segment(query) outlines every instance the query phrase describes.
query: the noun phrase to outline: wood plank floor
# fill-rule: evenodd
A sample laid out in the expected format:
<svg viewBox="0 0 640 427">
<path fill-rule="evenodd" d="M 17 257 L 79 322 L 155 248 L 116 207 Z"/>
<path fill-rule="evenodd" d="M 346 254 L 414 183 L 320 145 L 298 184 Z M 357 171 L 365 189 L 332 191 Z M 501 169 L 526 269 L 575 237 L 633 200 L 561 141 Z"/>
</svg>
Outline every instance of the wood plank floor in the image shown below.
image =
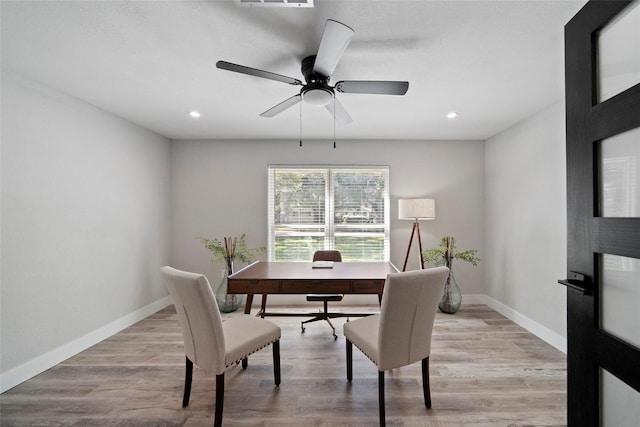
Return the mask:
<svg viewBox="0 0 640 427">
<path fill-rule="evenodd" d="M 484 305 L 464 305 L 456 315 L 437 313 L 431 359 L 431 387 L 433 408 L 427 411 L 422 400 L 420 363 L 391 371 L 386 375 L 387 421 L 388 426 L 566 426 L 566 356 L 562 353 Z M 5 426 L 197 426 L 213 424 L 215 377 L 195 368 L 190 406 L 181 408 L 184 372 L 184 358 L 182 338 L 174 308 L 170 306 L 1 395 L 0 400 L 0 425 Z M 282 385 L 274 388 L 270 347 L 250 356 L 247 371 L 235 366 L 227 370 L 224 413 L 224 426 L 374 426 L 378 424 L 377 369 L 354 347 L 354 378 L 351 384 L 346 381 L 344 340 L 342 326 L 346 319 L 335 319 L 339 337 L 335 342 L 327 325 L 322 322 L 309 324 L 304 335 L 300 333 L 300 318 L 271 317 L 282 328 L 281 351 Z M 345 311 L 370 310 L 377 307 L 343 307 Z"/>
</svg>

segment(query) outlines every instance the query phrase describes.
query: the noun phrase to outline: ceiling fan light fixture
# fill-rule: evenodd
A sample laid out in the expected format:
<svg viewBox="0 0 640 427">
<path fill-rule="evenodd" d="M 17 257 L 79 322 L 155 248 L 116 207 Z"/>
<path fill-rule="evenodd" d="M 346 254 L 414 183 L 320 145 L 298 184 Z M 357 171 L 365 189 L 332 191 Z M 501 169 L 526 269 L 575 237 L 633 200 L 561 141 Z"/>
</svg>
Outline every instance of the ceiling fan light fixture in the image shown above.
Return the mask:
<svg viewBox="0 0 640 427">
<path fill-rule="evenodd" d="M 305 91 L 303 94 L 303 100 L 310 105 L 322 107 L 328 105 L 332 101 L 333 97 L 333 93 L 329 89 L 323 88 L 315 88 Z"/>
</svg>

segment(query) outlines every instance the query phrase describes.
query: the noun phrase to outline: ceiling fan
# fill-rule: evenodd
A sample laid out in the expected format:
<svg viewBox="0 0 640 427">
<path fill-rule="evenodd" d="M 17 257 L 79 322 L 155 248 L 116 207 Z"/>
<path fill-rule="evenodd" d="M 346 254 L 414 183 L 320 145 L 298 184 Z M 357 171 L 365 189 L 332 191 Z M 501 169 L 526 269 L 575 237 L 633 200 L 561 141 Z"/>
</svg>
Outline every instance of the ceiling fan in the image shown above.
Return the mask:
<svg viewBox="0 0 640 427">
<path fill-rule="evenodd" d="M 301 66 L 301 71 L 306 83 L 294 78 L 266 71 L 224 61 L 219 61 L 215 64 L 217 68 L 263 78 L 274 80 L 293 85 L 302 86 L 300 92 L 260 114 L 263 117 L 272 117 L 297 104 L 303 100 L 312 105 L 325 107 L 338 123 L 343 124 L 350 123 L 352 119 L 348 113 L 335 97 L 335 91 L 343 93 L 397 95 L 403 95 L 408 91 L 409 81 L 379 81 L 349 80 L 339 81 L 333 86 L 328 85 L 331 76 L 354 34 L 354 30 L 346 25 L 337 21 L 329 19 L 326 23 L 317 54 L 303 58 Z"/>
</svg>

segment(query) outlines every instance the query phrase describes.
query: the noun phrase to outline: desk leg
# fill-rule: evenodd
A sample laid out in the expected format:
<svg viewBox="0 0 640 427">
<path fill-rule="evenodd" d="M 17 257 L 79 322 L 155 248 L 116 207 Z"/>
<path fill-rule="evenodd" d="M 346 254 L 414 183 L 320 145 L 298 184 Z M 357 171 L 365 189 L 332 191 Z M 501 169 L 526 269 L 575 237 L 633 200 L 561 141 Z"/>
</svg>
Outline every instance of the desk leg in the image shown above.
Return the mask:
<svg viewBox="0 0 640 427">
<path fill-rule="evenodd" d="M 264 318 L 266 308 L 267 294 L 262 294 L 261 308 L 260 313 L 261 317 Z"/>
<path fill-rule="evenodd" d="M 383 294 L 382 296 L 382 294 L 378 294 L 379 304 L 380 306 L 381 304 Z"/>
<path fill-rule="evenodd" d="M 244 314 L 250 314 L 251 310 L 252 303 L 253 299 L 253 294 L 247 294 L 246 302 L 245 307 Z"/>
</svg>

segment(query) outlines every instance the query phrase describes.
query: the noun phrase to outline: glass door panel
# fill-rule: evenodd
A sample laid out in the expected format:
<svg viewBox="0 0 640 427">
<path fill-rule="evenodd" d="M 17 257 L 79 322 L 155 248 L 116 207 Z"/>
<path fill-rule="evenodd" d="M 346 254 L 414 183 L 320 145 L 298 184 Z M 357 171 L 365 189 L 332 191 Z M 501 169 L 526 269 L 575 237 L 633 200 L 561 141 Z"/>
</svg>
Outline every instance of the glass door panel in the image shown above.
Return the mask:
<svg viewBox="0 0 640 427">
<path fill-rule="evenodd" d="M 605 427 L 633 426 L 638 424 L 638 420 L 640 420 L 640 394 L 632 388 L 604 369 L 600 369 L 601 405 L 600 416 L 601 414 L 600 426 Z"/>
<path fill-rule="evenodd" d="M 599 167 L 600 173 L 599 186 L 600 216 L 605 217 L 640 217 L 640 127 L 604 140 L 600 144 L 600 152 Z"/>
<path fill-rule="evenodd" d="M 640 348 L 640 259 L 604 254 L 601 259 L 600 296 L 600 327 L 607 332 L 635 346 Z"/>
<path fill-rule="evenodd" d="M 602 102 L 631 87 L 640 82 L 640 1 L 636 1 L 601 30 L 598 39 L 598 101 Z"/>
</svg>

